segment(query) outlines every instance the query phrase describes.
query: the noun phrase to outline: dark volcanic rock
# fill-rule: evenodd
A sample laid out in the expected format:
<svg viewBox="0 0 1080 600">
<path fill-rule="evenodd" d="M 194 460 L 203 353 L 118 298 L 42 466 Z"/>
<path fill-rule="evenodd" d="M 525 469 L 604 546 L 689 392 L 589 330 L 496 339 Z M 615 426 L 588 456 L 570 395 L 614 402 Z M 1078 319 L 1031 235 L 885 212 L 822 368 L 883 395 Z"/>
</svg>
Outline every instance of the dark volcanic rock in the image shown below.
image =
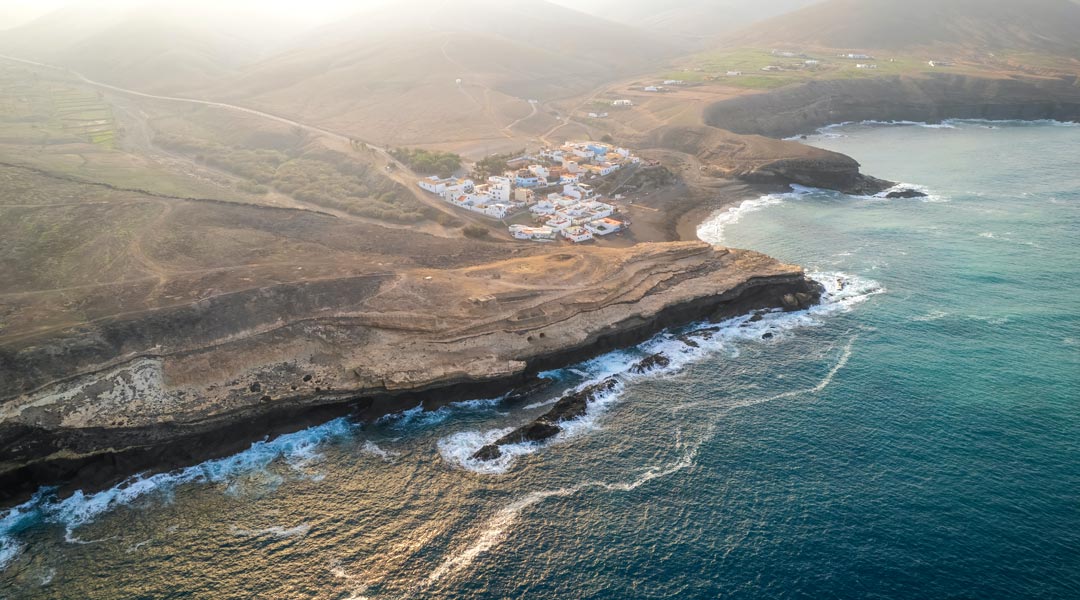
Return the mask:
<svg viewBox="0 0 1080 600">
<path fill-rule="evenodd" d="M 797 292 L 784 295 L 781 300 L 784 310 L 791 311 L 805 309 L 817 303 L 820 299 L 820 294 L 813 294 L 806 292 Z"/>
<path fill-rule="evenodd" d="M 720 101 L 706 108 L 704 117 L 707 124 L 741 134 L 755 134 L 778 138 L 783 138 L 807 133 L 830 124 L 870 120 L 939 122 L 950 118 L 1003 120 L 1055 119 L 1065 121 L 1080 121 L 1080 90 L 1074 78 L 1025 77 L 1003 78 L 986 78 L 940 73 L 911 77 L 885 77 L 850 80 L 813 81 L 802 85 L 789 86 L 769 92 Z"/>
<path fill-rule="evenodd" d="M 552 438 L 562 430 L 560 424 L 582 416 L 586 413 L 588 404 L 594 401 L 600 394 L 613 390 L 617 385 L 616 378 L 608 378 L 601 382 L 564 396 L 545 414 L 528 424 L 518 428 L 491 444 L 486 445 L 473 454 L 473 459 L 486 461 L 501 457 L 501 446 L 526 442 L 540 442 Z"/>
<path fill-rule="evenodd" d="M 649 356 L 636 363 L 630 370 L 634 374 L 642 374 L 657 368 L 667 367 L 670 363 L 670 359 L 660 352 Z"/>
<path fill-rule="evenodd" d="M 899 190 L 893 191 L 886 194 L 884 198 L 893 199 L 905 199 L 926 197 L 928 195 L 911 187 Z"/>
<path fill-rule="evenodd" d="M 498 445 L 493 444 L 489 444 L 484 446 L 474 453 L 473 458 L 482 461 L 488 461 L 496 459 L 501 456 L 501 451 Z"/>
<path fill-rule="evenodd" d="M 543 390 L 553 384 L 554 380 L 549 378 L 535 377 L 534 378 L 510 391 L 505 397 L 503 402 L 507 404 L 513 404 L 521 402 L 527 399 L 531 396 Z"/>
<path fill-rule="evenodd" d="M 715 333 L 720 331 L 720 327 L 707 327 L 688 332 L 687 336 L 695 337 L 699 337 L 703 339 L 711 339 Z"/>
</svg>

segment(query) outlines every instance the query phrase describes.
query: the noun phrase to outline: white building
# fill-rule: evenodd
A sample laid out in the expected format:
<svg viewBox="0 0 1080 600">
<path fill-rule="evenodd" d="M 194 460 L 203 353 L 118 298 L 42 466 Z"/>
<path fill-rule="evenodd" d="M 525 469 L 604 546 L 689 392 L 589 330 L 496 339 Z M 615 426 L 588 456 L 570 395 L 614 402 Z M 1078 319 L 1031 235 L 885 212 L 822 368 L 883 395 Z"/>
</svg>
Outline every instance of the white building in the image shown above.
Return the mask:
<svg viewBox="0 0 1080 600">
<path fill-rule="evenodd" d="M 575 243 L 579 243 L 591 240 L 593 239 L 593 233 L 583 227 L 573 226 L 560 230 L 563 237 Z"/>
<path fill-rule="evenodd" d="M 446 190 L 448 185 L 452 185 L 458 181 L 455 177 L 442 178 L 435 176 L 431 176 L 418 181 L 418 185 L 426 191 L 437 194 L 443 194 Z"/>
<path fill-rule="evenodd" d="M 447 183 L 444 187 L 440 195 L 446 200 L 459 196 L 473 193 L 475 189 L 475 185 L 473 181 L 468 179 L 456 179 L 451 183 Z"/>
<path fill-rule="evenodd" d="M 551 228 L 557 231 L 561 231 L 574 225 L 570 219 L 562 216 L 555 216 L 545 222 L 546 226 Z"/>
<path fill-rule="evenodd" d="M 744 73 L 741 71 L 727 71 L 726 75 L 729 77 L 733 77 L 740 76 Z"/>
<path fill-rule="evenodd" d="M 648 92 L 658 92 L 661 90 L 656 86 L 647 86 L 643 88 L 643 91 Z"/>
<path fill-rule="evenodd" d="M 527 168 L 529 172 L 539 179 L 546 180 L 550 173 L 549 169 L 541 165 L 531 165 Z"/>
<path fill-rule="evenodd" d="M 550 200 L 540 200 L 528 209 L 534 215 L 540 217 L 554 215 L 557 209 L 555 204 Z"/>
<path fill-rule="evenodd" d="M 623 227 L 623 223 L 617 220 L 609 218 L 603 218 L 585 224 L 584 228 L 595 235 L 605 236 L 620 231 Z"/>
<path fill-rule="evenodd" d="M 633 102 L 628 99 L 617 99 L 610 104 L 614 107 L 629 107 L 633 106 Z"/>
<path fill-rule="evenodd" d="M 510 234 L 516 239 L 547 242 L 555 241 L 557 237 L 556 231 L 550 227 L 545 226 L 539 227 L 532 227 L 524 225 L 510 225 L 509 230 Z"/>
<path fill-rule="evenodd" d="M 509 178 L 501 176 L 492 176 L 488 178 L 488 193 L 495 201 L 506 203 L 510 203 L 513 189 L 513 183 Z"/>
</svg>

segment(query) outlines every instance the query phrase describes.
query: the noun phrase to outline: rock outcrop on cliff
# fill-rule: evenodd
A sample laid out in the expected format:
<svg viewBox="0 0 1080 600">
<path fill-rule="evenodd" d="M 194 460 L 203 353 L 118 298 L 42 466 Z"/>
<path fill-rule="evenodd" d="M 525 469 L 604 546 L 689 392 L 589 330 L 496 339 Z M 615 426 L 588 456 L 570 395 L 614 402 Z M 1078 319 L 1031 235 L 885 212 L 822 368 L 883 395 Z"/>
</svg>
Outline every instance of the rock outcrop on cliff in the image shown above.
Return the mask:
<svg viewBox="0 0 1080 600">
<path fill-rule="evenodd" d="M 640 142 L 643 147 L 677 152 L 692 156 L 701 176 L 741 180 L 745 182 L 788 185 L 792 184 L 835 190 L 858 195 L 875 194 L 891 187 L 893 183 L 861 174 L 859 162 L 848 156 L 790 141 L 779 140 L 757 135 L 744 135 L 709 126 L 671 126 L 654 130 Z"/>
<path fill-rule="evenodd" d="M 302 426 L 306 415 L 352 412 L 365 419 L 424 403 L 429 408 L 459 399 L 499 395 L 527 382 L 538 372 L 642 341 L 662 329 L 705 318 L 721 318 L 765 307 L 782 307 L 796 294 L 815 294 L 816 287 L 798 268 L 750 251 L 716 248 L 700 242 L 637 245 L 626 249 L 588 248 L 445 270 L 416 269 L 307 283 L 218 296 L 206 302 L 124 320 L 123 316 L 35 338 L 11 341 L 0 347 L 0 489 L 11 495 L 26 486 L 78 476 L 81 484 L 105 483 L 138 469 L 166 467 L 230 451 L 272 431 Z M 275 310 L 254 312 L 251 307 L 270 303 Z"/>
<path fill-rule="evenodd" d="M 706 109 L 704 117 L 707 124 L 741 134 L 754 134 L 777 138 L 806 134 L 831 124 L 872 120 L 891 121 L 937 122 L 952 118 L 1003 120 L 1055 119 L 1065 121 L 1080 121 L 1080 87 L 1075 78 L 984 78 L 946 74 L 929 74 L 919 77 L 888 77 L 852 80 L 816 81 L 787 87 L 766 93 L 734 98 L 716 103 Z"/>
</svg>

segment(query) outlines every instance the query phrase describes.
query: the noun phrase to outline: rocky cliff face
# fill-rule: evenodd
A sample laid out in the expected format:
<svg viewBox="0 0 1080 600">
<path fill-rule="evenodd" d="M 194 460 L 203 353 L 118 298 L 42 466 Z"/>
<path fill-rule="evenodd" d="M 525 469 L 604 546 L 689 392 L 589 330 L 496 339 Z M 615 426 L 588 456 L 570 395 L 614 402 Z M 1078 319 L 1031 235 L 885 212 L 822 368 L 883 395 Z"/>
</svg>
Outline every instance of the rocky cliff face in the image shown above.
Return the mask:
<svg viewBox="0 0 1080 600">
<path fill-rule="evenodd" d="M 293 429 L 349 411 L 368 419 L 423 403 L 432 408 L 453 400 L 498 395 L 530 380 L 534 373 L 642 341 L 664 328 L 706 318 L 721 318 L 765 307 L 789 308 L 792 296 L 814 301 L 820 291 L 799 269 L 754 252 L 717 248 L 698 242 L 640 245 L 627 249 L 572 249 L 559 253 L 450 270 L 408 270 L 393 274 L 329 280 L 292 287 L 222 295 L 208 304 L 166 310 L 131 321 L 119 319 L 0 346 L 0 495 L 11 498 L 43 483 L 73 480 L 77 486 L 95 487 L 142 469 L 164 469 L 233 452 L 270 433 Z"/>
<path fill-rule="evenodd" d="M 1007 120 L 1053 119 L 1067 121 L 1080 120 L 1080 86 L 1075 78 L 1054 79 L 1012 78 L 993 79 L 943 74 L 930 74 L 924 77 L 896 77 L 835 81 L 819 81 L 783 88 L 767 93 L 730 99 L 711 105 L 705 112 L 705 123 L 741 134 L 755 134 L 778 138 L 810 133 L 824 126 L 837 123 L 863 120 L 936 122 L 952 118 Z"/>
<path fill-rule="evenodd" d="M 841 191 L 847 193 L 861 195 L 875 194 L 891 187 L 893 183 L 861 174 L 859 162 L 848 156 L 790 141 L 784 141 L 756 135 L 744 135 L 709 126 L 678 126 L 661 128 L 652 132 L 639 142 L 643 147 L 677 152 L 692 156 L 698 173 L 689 175 L 742 180 L 747 182 L 785 185 L 794 184 Z"/>
</svg>

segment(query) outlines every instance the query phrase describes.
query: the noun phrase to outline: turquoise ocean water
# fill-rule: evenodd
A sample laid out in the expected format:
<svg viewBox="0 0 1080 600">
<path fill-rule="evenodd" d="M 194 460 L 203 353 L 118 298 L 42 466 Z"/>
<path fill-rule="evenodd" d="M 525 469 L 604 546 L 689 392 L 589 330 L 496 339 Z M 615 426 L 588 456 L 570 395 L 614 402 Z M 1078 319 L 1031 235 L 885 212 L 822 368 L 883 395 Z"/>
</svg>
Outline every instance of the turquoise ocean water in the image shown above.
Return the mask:
<svg viewBox="0 0 1080 600">
<path fill-rule="evenodd" d="M 667 334 L 635 348 L 554 373 L 563 389 L 617 373 L 622 385 L 552 444 L 520 447 L 498 464 L 477 464 L 467 458 L 478 446 L 546 410 L 544 397 L 524 407 L 480 400 L 431 413 L 412 411 L 370 425 L 338 421 L 260 444 L 237 456 L 126 484 L 102 493 L 57 500 L 45 489 L 34 501 L 0 514 L 0 598 L 934 598 L 1080 598 L 1080 127 L 1040 124 L 956 122 L 942 127 L 853 125 L 829 129 L 809 142 L 854 156 L 874 175 L 924 186 L 930 199 L 857 198 L 811 190 L 753 199 L 702 224 L 699 235 L 710 241 L 758 250 L 807 267 L 828 289 L 825 305 L 805 313 L 736 320 L 695 349 Z M 669 368 L 642 377 L 627 373 L 634 360 L 660 349 L 675 359 Z"/>
</svg>

